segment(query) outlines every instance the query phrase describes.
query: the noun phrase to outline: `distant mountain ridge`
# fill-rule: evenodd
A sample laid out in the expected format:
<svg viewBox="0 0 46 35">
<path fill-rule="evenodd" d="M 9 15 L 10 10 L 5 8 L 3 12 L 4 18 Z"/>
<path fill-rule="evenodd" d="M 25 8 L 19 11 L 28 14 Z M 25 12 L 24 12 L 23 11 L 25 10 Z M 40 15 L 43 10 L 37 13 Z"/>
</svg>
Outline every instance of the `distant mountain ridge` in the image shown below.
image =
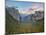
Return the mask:
<svg viewBox="0 0 46 35">
<path fill-rule="evenodd" d="M 15 19 L 19 21 L 26 22 L 28 22 L 33 20 L 34 21 L 38 20 L 43 19 L 44 15 L 44 11 L 40 12 L 42 11 L 35 11 L 35 13 L 33 14 L 28 14 L 30 15 L 26 14 L 21 14 L 18 12 L 20 11 L 13 7 L 8 7 L 5 9 L 7 9 L 9 14 Z"/>
</svg>

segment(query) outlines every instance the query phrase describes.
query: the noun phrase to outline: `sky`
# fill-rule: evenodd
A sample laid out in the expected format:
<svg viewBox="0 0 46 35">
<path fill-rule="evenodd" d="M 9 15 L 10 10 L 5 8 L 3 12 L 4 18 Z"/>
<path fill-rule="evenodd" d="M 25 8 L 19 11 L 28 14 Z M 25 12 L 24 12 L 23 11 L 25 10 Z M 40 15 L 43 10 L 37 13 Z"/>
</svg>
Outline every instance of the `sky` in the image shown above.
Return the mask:
<svg viewBox="0 0 46 35">
<path fill-rule="evenodd" d="M 22 1 L 18 2 L 13 0 L 7 0 L 6 3 L 7 6 L 16 6 L 20 8 L 24 8 L 29 6 L 32 7 L 32 5 L 40 6 L 41 4 L 41 3 L 29 2 L 22 2 L 24 1 L 20 2 Z"/>
<path fill-rule="evenodd" d="M 6 5 L 9 6 L 16 6 L 20 8 L 24 8 L 25 7 L 33 5 L 29 2 L 30 3 L 24 2 L 20 2 L 10 1 L 6 1 Z"/>
</svg>

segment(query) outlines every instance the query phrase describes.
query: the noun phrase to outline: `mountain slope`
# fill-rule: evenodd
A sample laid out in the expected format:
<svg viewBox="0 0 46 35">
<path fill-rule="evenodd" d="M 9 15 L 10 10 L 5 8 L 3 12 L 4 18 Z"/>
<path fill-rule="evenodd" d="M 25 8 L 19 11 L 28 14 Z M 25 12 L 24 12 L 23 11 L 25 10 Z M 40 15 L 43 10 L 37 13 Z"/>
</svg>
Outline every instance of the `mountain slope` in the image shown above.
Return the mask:
<svg viewBox="0 0 46 35">
<path fill-rule="evenodd" d="M 6 10 L 6 32 L 8 33 L 13 32 L 17 32 L 17 28 L 19 28 L 20 24 L 19 26 L 18 20 L 14 19 L 13 16 L 10 15 L 7 9 Z"/>
</svg>

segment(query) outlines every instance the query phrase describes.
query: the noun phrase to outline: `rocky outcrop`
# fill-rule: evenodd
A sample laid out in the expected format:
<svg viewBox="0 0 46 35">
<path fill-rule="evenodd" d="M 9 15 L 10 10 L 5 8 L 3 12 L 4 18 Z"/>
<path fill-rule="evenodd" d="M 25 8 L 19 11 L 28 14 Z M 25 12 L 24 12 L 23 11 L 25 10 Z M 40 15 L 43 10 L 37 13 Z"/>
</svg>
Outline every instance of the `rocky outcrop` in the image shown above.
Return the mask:
<svg viewBox="0 0 46 35">
<path fill-rule="evenodd" d="M 37 10 L 33 16 L 32 15 L 32 20 L 36 20 L 36 21 L 44 18 L 44 12 L 38 11 Z"/>
<path fill-rule="evenodd" d="M 20 20 L 19 16 L 20 17 L 19 11 L 14 7 L 6 7 L 8 13 L 15 19 L 19 21 Z"/>
<path fill-rule="evenodd" d="M 44 11 L 40 12 L 42 11 L 35 11 L 35 14 L 31 14 L 24 17 L 24 20 L 28 22 L 31 21 L 36 21 L 40 20 L 44 18 Z"/>
</svg>

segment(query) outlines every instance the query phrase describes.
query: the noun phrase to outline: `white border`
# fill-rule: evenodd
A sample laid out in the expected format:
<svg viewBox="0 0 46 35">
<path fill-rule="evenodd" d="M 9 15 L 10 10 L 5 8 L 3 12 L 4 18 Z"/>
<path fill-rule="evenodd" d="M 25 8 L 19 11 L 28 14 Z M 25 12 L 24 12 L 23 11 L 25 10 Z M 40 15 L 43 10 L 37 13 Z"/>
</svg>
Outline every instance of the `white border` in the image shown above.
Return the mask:
<svg viewBox="0 0 46 35">
<path fill-rule="evenodd" d="M 0 0 L 0 35 L 4 35 L 5 33 L 5 10 L 4 7 L 5 9 L 4 5 L 4 3 L 5 5 L 4 0 Z"/>
</svg>

